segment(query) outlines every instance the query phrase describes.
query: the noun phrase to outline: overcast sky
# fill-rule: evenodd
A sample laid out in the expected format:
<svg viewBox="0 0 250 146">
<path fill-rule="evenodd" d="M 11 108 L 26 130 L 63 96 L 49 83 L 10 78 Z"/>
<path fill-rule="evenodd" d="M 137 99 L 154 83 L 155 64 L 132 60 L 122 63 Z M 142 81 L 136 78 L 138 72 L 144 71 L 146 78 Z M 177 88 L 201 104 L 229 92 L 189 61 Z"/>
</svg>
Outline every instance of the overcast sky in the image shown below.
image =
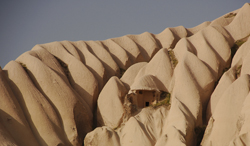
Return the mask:
<svg viewBox="0 0 250 146">
<path fill-rule="evenodd" d="M 128 34 L 139 34 L 147 31 L 151 33 L 158 34 L 166 28 L 182 25 L 187 28 L 193 27 L 205 21 L 211 21 L 227 13 L 240 8 L 248 1 L 246 0 L 0 0 L 0 66 L 3 68 L 9 61 L 14 60 L 23 53 L 32 49 L 33 45 L 57 41 L 68 40 L 72 41 L 85 40 L 104 40 L 110 38 L 119 37 Z"/>
</svg>

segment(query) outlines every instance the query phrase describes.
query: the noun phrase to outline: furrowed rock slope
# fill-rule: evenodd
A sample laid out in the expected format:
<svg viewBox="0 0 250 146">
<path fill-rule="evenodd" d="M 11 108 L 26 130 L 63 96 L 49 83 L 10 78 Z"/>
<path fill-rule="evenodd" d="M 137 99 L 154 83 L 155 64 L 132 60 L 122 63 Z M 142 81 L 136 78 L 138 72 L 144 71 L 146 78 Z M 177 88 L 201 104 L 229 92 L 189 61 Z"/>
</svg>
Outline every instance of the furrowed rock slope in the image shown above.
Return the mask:
<svg viewBox="0 0 250 146">
<path fill-rule="evenodd" d="M 166 29 L 157 35 L 146 32 L 138 35 L 130 35 L 99 41 L 80 41 L 72 42 L 68 41 L 54 42 L 36 45 L 29 51 L 22 54 L 14 61 L 10 61 L 0 72 L 0 145 L 14 145 L 23 146 L 50 145 L 99 146 L 103 145 L 126 146 L 171 146 L 175 145 L 192 146 L 200 145 L 227 146 L 250 145 L 249 126 L 249 112 L 250 108 L 249 101 L 249 82 L 250 42 L 248 38 L 250 34 L 250 6 L 247 2 L 243 7 L 220 17 L 211 22 L 205 22 L 193 28 L 185 28 L 181 26 Z M 157 102 L 146 101 L 149 96 L 155 98 Z"/>
</svg>

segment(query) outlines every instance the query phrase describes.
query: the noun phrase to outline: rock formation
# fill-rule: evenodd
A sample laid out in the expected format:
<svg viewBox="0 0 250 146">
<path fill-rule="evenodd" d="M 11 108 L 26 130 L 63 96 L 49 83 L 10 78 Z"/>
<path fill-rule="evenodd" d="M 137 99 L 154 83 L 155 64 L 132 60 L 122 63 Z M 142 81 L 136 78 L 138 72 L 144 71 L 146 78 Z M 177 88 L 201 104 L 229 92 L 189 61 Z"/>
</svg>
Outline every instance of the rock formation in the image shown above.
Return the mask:
<svg viewBox="0 0 250 146">
<path fill-rule="evenodd" d="M 38 145 L 111 146 L 171 146 L 176 145 L 195 146 L 199 145 L 206 146 L 233 146 L 250 145 L 250 119 L 250 97 L 249 93 L 250 87 L 250 71 L 249 67 L 250 57 L 250 6 L 247 2 L 239 9 L 224 15 L 211 22 L 205 22 L 193 28 L 185 28 L 181 26 L 166 29 L 157 35 L 146 32 L 138 35 L 128 35 L 101 41 L 80 41 L 72 42 L 68 41 L 54 42 L 36 45 L 29 51 L 22 54 L 14 61 L 10 61 L 0 72 L 0 145 L 34 146 Z"/>
</svg>

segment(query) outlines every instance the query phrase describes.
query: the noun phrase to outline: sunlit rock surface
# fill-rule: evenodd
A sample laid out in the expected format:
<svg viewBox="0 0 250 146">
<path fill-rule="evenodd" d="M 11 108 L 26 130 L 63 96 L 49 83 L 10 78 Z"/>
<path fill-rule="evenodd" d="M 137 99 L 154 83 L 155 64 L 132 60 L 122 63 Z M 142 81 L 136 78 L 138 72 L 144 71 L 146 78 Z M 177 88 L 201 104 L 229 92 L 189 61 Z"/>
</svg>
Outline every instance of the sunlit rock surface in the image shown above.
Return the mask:
<svg viewBox="0 0 250 146">
<path fill-rule="evenodd" d="M 36 45 L 29 51 L 22 54 L 14 61 L 10 61 L 0 72 L 0 145 L 37 146 L 57 145 L 114 146 L 171 146 L 175 145 L 192 146 L 200 145 L 205 146 L 235 146 L 250 145 L 250 97 L 249 93 L 250 69 L 250 39 L 250 6 L 247 2 L 239 9 L 228 13 L 210 22 L 205 22 L 193 28 L 186 28 L 182 26 L 167 28 L 157 35 L 147 32 L 137 35 L 130 35 L 99 41 L 80 41 L 72 42 L 68 41 L 54 42 Z"/>
</svg>

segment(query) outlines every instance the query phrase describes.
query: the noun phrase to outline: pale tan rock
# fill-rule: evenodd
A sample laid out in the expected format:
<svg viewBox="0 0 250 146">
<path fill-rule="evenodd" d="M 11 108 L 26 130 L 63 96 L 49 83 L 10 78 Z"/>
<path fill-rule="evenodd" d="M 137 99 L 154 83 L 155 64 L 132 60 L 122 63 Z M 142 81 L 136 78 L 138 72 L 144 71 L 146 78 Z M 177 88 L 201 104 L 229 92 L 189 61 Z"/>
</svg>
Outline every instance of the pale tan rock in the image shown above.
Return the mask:
<svg viewBox="0 0 250 146">
<path fill-rule="evenodd" d="M 171 107 L 161 106 L 156 109 L 155 109 L 151 107 L 147 108 L 143 108 L 134 118 L 141 123 L 142 128 L 143 128 L 145 133 L 154 141 L 154 143 L 161 137 L 163 130 L 164 125 L 167 124 L 166 121 L 167 115 L 168 117 L 169 109 Z"/>
<path fill-rule="evenodd" d="M 248 132 L 246 133 L 245 133 L 241 135 L 236 138 L 231 142 L 230 142 L 229 146 L 246 146 L 250 144 L 250 139 L 249 132 Z"/>
<path fill-rule="evenodd" d="M 94 55 L 101 61 L 107 72 L 107 77 L 108 79 L 113 76 L 118 76 L 120 72 L 120 70 L 118 66 L 109 53 L 103 46 L 101 43 L 102 42 L 96 41 L 88 41 L 84 42 L 86 43 L 90 52 Z"/>
<path fill-rule="evenodd" d="M 237 51 L 232 60 L 231 66 L 235 66 L 237 64 L 242 64 L 243 61 L 249 53 L 249 49 L 250 51 L 249 47 L 250 43 L 250 39 L 248 39 L 245 43 L 240 46 Z"/>
<path fill-rule="evenodd" d="M 133 117 L 131 117 L 126 123 L 123 128 L 120 135 L 120 142 L 122 146 L 136 146 L 140 145 L 147 146 L 153 146 L 154 144 L 154 143 L 153 139 L 150 139 L 145 133 L 144 129 L 141 127 L 139 122 Z"/>
<path fill-rule="evenodd" d="M 192 36 L 193 37 L 188 38 L 189 42 L 193 45 L 197 52 L 197 57 L 201 60 L 206 63 L 210 70 L 213 74 L 214 78 L 217 79 L 219 78 L 219 72 L 221 75 L 222 71 L 220 65 L 221 59 L 217 52 L 215 51 L 214 50 L 211 46 L 206 40 L 206 39 L 202 33 L 199 32 Z M 196 40 L 199 39 L 199 41 Z"/>
<path fill-rule="evenodd" d="M 102 126 L 104 127 L 99 127 L 94 130 L 86 135 L 86 137 L 84 141 L 84 145 L 87 146 L 120 146 L 119 138 L 116 132 L 110 128 L 106 126 Z"/>
<path fill-rule="evenodd" d="M 142 67 L 143 67 L 148 63 L 146 62 L 139 62 L 141 63 L 137 63 L 131 66 L 127 69 L 123 75 L 120 80 L 121 80 L 129 91 L 130 87 L 134 82 L 134 80 L 136 76 Z"/>
<path fill-rule="evenodd" d="M 217 31 L 219 30 L 214 28 L 216 27 L 208 27 L 202 31 L 202 33 L 204 37 L 213 50 L 214 51 L 217 53 L 218 57 L 220 57 L 220 68 L 222 69 L 226 67 L 229 67 L 231 62 L 231 49 L 230 42 L 227 41 L 230 40 L 225 38 L 226 32 L 224 33 L 220 33 L 223 31 Z M 220 72 L 219 73 L 220 75 Z"/>
<path fill-rule="evenodd" d="M 107 47 L 105 47 L 110 53 L 112 57 L 115 61 L 119 67 L 125 70 L 130 66 L 132 65 L 131 61 L 128 54 L 127 53 L 122 47 L 115 43 L 112 39 L 110 39 L 102 41 L 102 44 Z"/>
<path fill-rule="evenodd" d="M 76 42 L 72 42 L 73 45 L 80 51 L 80 55 L 82 59 L 81 59 L 83 62 L 88 68 L 92 73 L 94 75 L 98 82 L 98 88 L 100 92 L 107 80 L 108 80 L 107 76 L 107 72 L 103 65 L 94 55 L 90 53 L 86 44 L 84 41 L 78 41 Z"/>
<path fill-rule="evenodd" d="M 144 60 L 144 59 L 138 47 L 134 41 L 127 36 L 126 35 L 121 37 L 115 38 L 110 39 L 112 40 L 120 46 L 125 50 L 127 51 L 129 56 L 132 63 L 133 64 L 139 62 L 143 62 Z"/>
<path fill-rule="evenodd" d="M 224 26 L 234 39 L 235 41 L 245 37 L 250 34 L 250 30 L 249 26 L 250 20 L 250 14 L 249 16 L 250 10 L 250 5 L 247 3 L 245 3 L 240 9 L 235 17 L 231 23 L 227 26 Z"/>
<path fill-rule="evenodd" d="M 173 91 L 173 96 L 175 96 L 189 109 L 191 113 L 195 114 L 199 113 L 200 108 L 196 108 L 199 107 L 200 102 L 201 102 L 204 112 L 210 96 L 213 90 L 214 84 L 214 78 L 208 67 L 194 55 L 191 53 L 187 52 L 183 59 L 183 61 L 178 63 L 175 70 L 174 75 L 175 73 L 175 83 Z M 194 115 L 195 118 L 199 115 Z M 191 103 L 194 102 L 196 103 Z"/>
<path fill-rule="evenodd" d="M 196 48 L 194 48 L 187 38 L 182 38 L 182 39 L 178 41 L 178 42 L 173 50 L 176 57 L 179 63 L 180 62 L 182 61 L 184 57 L 187 52 L 190 52 L 196 55 L 197 55 L 197 51 Z"/>
<path fill-rule="evenodd" d="M 65 82 L 69 85 L 70 84 L 68 79 L 65 74 L 60 64 L 53 55 L 48 52 L 42 45 L 35 45 L 29 53 L 33 56 L 37 58 L 47 66 L 53 70 L 58 73 L 58 74 L 64 81 Z"/>
<path fill-rule="evenodd" d="M 188 32 L 187 32 L 186 28 L 182 27 L 184 26 L 179 26 L 177 27 L 169 28 L 172 33 L 174 37 L 174 40 L 172 44 L 171 43 L 171 48 L 174 48 L 176 44 L 180 39 L 188 36 Z"/>
<path fill-rule="evenodd" d="M 155 37 L 159 42 L 161 44 L 161 48 L 170 48 L 175 39 L 173 34 L 169 28 L 166 28 L 165 30 L 160 33 L 155 35 Z"/>
<path fill-rule="evenodd" d="M 188 32 L 188 36 L 190 36 L 205 28 L 211 24 L 211 22 L 207 21 L 204 22 L 192 28 L 188 28 L 186 29 Z"/>
<path fill-rule="evenodd" d="M 65 41 L 36 45 L 32 50 L 20 56 L 17 60 L 20 64 L 13 61 L 6 65 L 4 73 L 8 76 L 1 76 L 4 72 L 0 69 L 0 145 L 82 145 L 85 135 L 90 132 L 85 139 L 85 145 L 137 145 L 154 146 L 167 145 L 171 146 L 180 145 L 192 146 L 197 144 L 198 140 L 197 129 L 208 123 L 204 137 L 201 145 L 227 145 L 234 146 L 250 144 L 249 129 L 249 96 L 249 61 L 249 41 L 245 42 L 237 51 L 232 62 L 231 55 L 231 49 L 237 40 L 244 38 L 250 34 L 250 6 L 247 2 L 243 7 L 222 16 L 210 22 L 205 22 L 195 27 L 186 29 L 182 26 L 167 29 L 156 35 L 147 32 L 137 35 L 128 35 L 103 41 L 83 41 L 73 42 Z M 141 94 L 143 101 L 152 96 L 156 95 L 153 90 L 157 91 L 157 99 L 160 91 L 171 92 L 171 106 L 167 107 L 163 106 L 156 109 L 151 107 L 145 108 L 145 104 L 136 108 L 136 112 L 127 116 L 123 97 L 132 97 L 132 101 L 125 99 L 127 106 L 139 100 L 134 95 Z M 91 132 L 96 119 L 96 107 L 96 101 L 99 93 L 98 108 L 97 124 L 107 125 Z M 174 66 L 168 51 L 172 50 L 179 64 Z M 119 81 L 117 76 L 122 76 L 119 72 L 128 69 Z M 219 84 L 215 87 L 217 80 Z"/>
<path fill-rule="evenodd" d="M 10 86 L 12 89 L 18 102 L 22 108 L 24 113 L 25 114 L 30 125 L 34 135 L 38 141 L 40 145 L 57 145 L 61 144 L 68 145 L 70 144 L 67 139 L 63 130 L 60 118 L 57 114 L 56 109 L 54 109 L 50 102 L 45 98 L 34 85 L 29 77 L 21 65 L 17 62 L 11 61 L 6 65 L 4 69 L 8 72 L 8 76 L 10 80 Z"/>
<path fill-rule="evenodd" d="M 169 28 L 174 35 L 175 39 L 179 39 L 178 40 L 182 38 L 187 37 L 187 32 L 185 27 L 181 26 L 176 26 L 178 27 Z"/>
<path fill-rule="evenodd" d="M 77 50 L 72 44 L 72 43 L 66 40 L 65 41 L 61 41 L 59 42 L 65 49 L 66 50 L 71 54 L 77 59 L 81 61 L 81 58 Z"/>
<path fill-rule="evenodd" d="M 249 59 L 250 55 L 249 51 L 247 52 L 249 53 L 244 54 L 247 55 L 243 58 L 242 56 L 242 65 L 240 74 L 242 75 L 245 74 L 250 74 L 249 64 L 250 66 L 249 62 L 250 64 L 250 57 Z M 250 38 L 249 41 L 245 42 L 248 43 L 244 45 L 243 43 L 244 46 L 241 47 L 248 47 L 248 51 L 249 50 L 249 46 L 250 42 Z"/>
<path fill-rule="evenodd" d="M 202 125 L 202 113 L 204 114 L 204 110 L 203 113 L 201 108 L 206 107 L 207 102 L 212 91 L 214 81 L 213 77 L 211 73 L 204 63 L 201 62 L 196 56 L 189 52 L 185 52 L 187 53 L 183 53 L 183 58 L 179 60 L 179 62 L 175 69 L 175 82 L 173 91 L 171 95 L 172 102 L 171 103 L 171 107 L 167 119 L 167 124 L 163 128 L 163 133 L 161 137 L 157 141 L 156 145 L 186 145 L 191 146 L 195 144 L 195 136 L 194 131 L 195 127 Z M 183 44 L 185 44 L 185 39 L 183 39 Z"/>
<path fill-rule="evenodd" d="M 226 15 L 224 15 L 212 21 L 210 25 L 213 26 L 218 26 L 216 25 L 221 26 L 227 26 L 228 25 L 233 21 L 234 17 L 226 18 L 225 19 Z"/>
<path fill-rule="evenodd" d="M 162 144 L 165 140 L 164 136 L 171 137 L 168 141 L 169 145 L 172 145 L 184 143 L 189 146 L 191 146 L 195 144 L 194 137 L 194 128 L 202 125 L 202 115 L 205 114 L 204 109 L 205 109 L 211 93 L 213 89 L 214 81 L 213 76 L 209 70 L 204 63 L 199 60 L 196 56 L 189 52 L 187 52 L 184 56 L 183 60 L 180 61 L 176 67 L 174 72 L 175 76 L 175 83 L 171 97 L 171 108 L 167 120 L 167 124 L 164 128 L 163 136 L 160 141 L 159 140 L 159 144 Z M 171 128 L 173 130 L 167 130 Z"/>
<path fill-rule="evenodd" d="M 197 33 L 188 39 L 193 46 L 197 51 L 197 57 L 203 61 L 211 68 L 214 75 L 217 80 L 221 75 L 224 68 L 229 67 L 230 64 L 231 54 L 230 46 L 224 36 L 217 31 L 217 30 L 210 26 Z"/>
<path fill-rule="evenodd" d="M 128 122 L 125 123 L 122 127 L 117 129 L 116 131 L 118 135 L 120 138 L 121 145 L 149 145 L 154 145 L 158 139 L 161 135 L 163 130 L 162 128 L 165 123 L 168 113 L 169 109 L 170 108 L 165 106 L 161 106 L 156 109 L 150 107 L 142 109 L 138 114 L 133 117 L 130 118 Z"/>
<path fill-rule="evenodd" d="M 145 75 L 135 80 L 133 84 L 131 85 L 130 90 L 150 90 L 159 91 L 160 93 L 160 89 L 163 87 L 161 86 L 164 86 L 162 82 L 156 77 L 152 75 Z"/>
<path fill-rule="evenodd" d="M 247 41 L 239 48 L 234 57 L 232 63 L 231 67 L 228 71 L 224 73 L 220 80 L 211 97 L 210 100 L 207 110 L 207 122 L 209 119 L 213 114 L 217 104 L 224 93 L 229 86 L 235 81 L 240 74 L 248 74 L 248 69 L 247 65 L 249 61 L 247 61 L 247 57 L 249 53 L 249 49 L 247 46 L 249 45 L 250 41 Z M 241 66 L 242 64 L 242 68 Z M 239 75 L 237 75 L 238 73 Z M 244 64 L 243 63 L 244 61 Z M 244 69 L 243 67 L 244 66 Z"/>
<path fill-rule="evenodd" d="M 230 63 L 231 53 L 230 46 L 225 37 L 221 34 L 215 29 L 210 26 L 198 32 L 194 35 L 186 39 L 186 38 L 180 40 L 177 44 L 174 50 L 176 56 L 178 60 L 181 60 L 187 51 L 191 52 L 194 54 L 208 66 L 210 70 L 213 74 L 216 79 L 220 77 L 222 73 L 224 68 L 229 67 Z M 216 40 L 220 40 L 221 41 L 216 41 Z"/>
<path fill-rule="evenodd" d="M 18 146 L 18 145 L 10 134 L 5 128 L 2 124 L 2 121 L 0 120 L 1 121 L 0 124 L 0 145 L 5 146 Z"/>
<path fill-rule="evenodd" d="M 236 14 L 237 16 L 237 13 L 239 10 L 240 9 L 233 11 L 224 15 L 220 17 L 215 19 L 215 20 L 212 21 L 210 25 L 215 26 L 226 26 L 230 24 L 233 20 L 235 17 Z"/>
<path fill-rule="evenodd" d="M 34 52 L 30 51 L 23 54 L 16 59 L 27 66 L 26 67 L 29 69 L 29 75 L 40 92 L 41 92 L 53 103 L 55 107 L 58 111 L 58 113 L 61 117 L 65 133 L 72 145 L 81 145 L 83 141 L 85 135 L 92 130 L 92 119 L 93 119 L 91 110 L 87 107 L 85 107 L 86 103 L 79 98 L 81 98 L 61 77 L 37 58 L 33 56 Z"/>
<path fill-rule="evenodd" d="M 110 79 L 104 87 L 99 96 L 97 101 L 98 107 L 99 112 L 97 116 L 98 123 L 103 124 L 111 128 L 117 128 L 122 122 L 123 115 L 124 113 L 123 104 L 123 100 L 128 91 L 121 81 L 118 78 L 114 76 L 115 77 L 111 77 Z"/>
<path fill-rule="evenodd" d="M 39 144 L 32 131 L 20 105 L 17 100 L 13 92 L 8 83 L 6 73 L 1 68 L 0 71 L 0 96 L 1 100 L 0 105 L 0 119 L 1 123 L 9 133 L 11 136 L 15 141 L 11 141 L 16 143 L 16 144 L 21 146 L 24 145 L 30 145 L 39 146 Z"/>
<path fill-rule="evenodd" d="M 218 31 L 218 32 L 224 36 L 226 40 L 230 47 L 233 47 L 234 43 L 235 43 L 233 38 L 229 32 L 225 29 L 225 27 L 218 25 L 214 25 L 216 26 L 211 26 Z"/>
<path fill-rule="evenodd" d="M 201 121 L 198 121 L 201 116 L 200 111 L 200 113 L 191 113 L 191 112 L 188 107 L 179 100 L 176 96 L 172 95 L 172 99 L 171 106 L 167 119 L 166 123 L 163 128 L 163 133 L 162 135 L 157 142 L 156 145 L 159 146 L 162 144 L 166 143 L 165 145 L 169 146 L 174 145 L 184 145 L 191 146 L 195 145 L 196 139 L 194 131 L 195 127 L 198 127 Z M 197 99 L 195 102 L 194 100 L 192 101 L 197 109 L 197 110 L 201 111 L 201 106 L 197 104 Z M 196 118 L 192 115 L 196 114 Z"/>
<path fill-rule="evenodd" d="M 135 79 L 135 81 L 136 83 L 138 79 L 146 75 L 152 75 L 158 78 L 158 80 L 162 82 L 161 85 L 158 85 L 158 89 L 166 92 L 170 91 L 170 83 L 172 78 L 173 72 L 173 68 L 174 68 L 171 63 L 168 53 L 168 51 L 165 47 L 165 49 L 162 49 L 159 51 L 157 53 L 151 60 L 148 64 L 143 67 L 138 73 Z"/>
<path fill-rule="evenodd" d="M 218 103 L 215 109 L 215 111 L 211 118 L 215 119 L 211 121 L 208 124 L 209 127 L 211 124 L 211 130 L 206 130 L 205 135 L 207 136 L 203 140 L 201 145 L 204 146 L 210 145 L 211 143 L 214 145 L 227 146 L 234 137 L 239 125 L 238 120 L 243 105 L 246 98 L 249 93 L 249 75 L 243 75 L 239 78 L 233 83 L 231 85 L 225 92 Z"/>
<path fill-rule="evenodd" d="M 208 105 L 207 107 L 206 116 L 206 121 L 208 122 L 210 118 L 213 114 L 217 104 L 223 95 L 224 93 L 231 84 L 236 80 L 235 73 L 235 69 L 230 68 L 227 72 L 225 72 L 219 81 L 219 82 L 212 94 Z"/>
<path fill-rule="evenodd" d="M 250 117 L 249 118 L 250 106 L 250 94 L 248 94 L 244 102 L 241 110 L 240 115 L 238 118 L 237 125 L 237 133 L 236 131 L 234 139 L 230 142 L 230 146 L 247 145 L 249 145 L 250 143 L 250 139 L 249 135 L 250 127 L 249 123 Z"/>
<path fill-rule="evenodd" d="M 71 77 L 70 72 L 64 63 L 63 65 L 62 62 L 58 57 L 56 60 L 55 56 L 54 56 L 47 51 L 44 47 L 40 45 L 36 45 L 36 46 L 32 48 L 32 55 L 33 55 L 40 60 L 46 65 L 50 68 L 61 77 L 68 86 L 71 87 L 71 85 L 69 82 L 69 81 Z M 96 102 L 97 101 L 93 101 L 93 98 L 89 100 L 86 98 L 79 96 L 78 96 L 84 106 L 90 114 L 93 107 Z M 91 102 L 89 106 L 86 102 L 87 101 L 91 101 L 92 99 L 92 104 Z M 46 47 L 50 46 L 47 43 Z M 75 92 L 74 90 L 73 92 Z M 91 76 L 90 77 L 91 79 Z"/>
<path fill-rule="evenodd" d="M 67 77 L 71 85 L 83 99 L 87 104 L 90 108 L 93 111 L 97 101 L 98 93 L 98 83 L 94 76 L 88 69 L 84 64 L 67 52 L 61 44 L 57 42 L 51 42 L 53 43 L 43 44 L 42 46 L 58 59 L 57 60 L 63 65 L 61 65 L 64 71 L 65 76 Z"/>
<path fill-rule="evenodd" d="M 153 34 L 147 33 L 149 32 L 144 32 L 144 33 L 137 35 L 127 35 L 128 37 L 134 41 L 137 45 L 140 51 L 143 56 L 144 60 L 145 59 L 144 61 L 148 62 L 156 53 L 160 48 L 155 40 L 152 35 Z"/>
<path fill-rule="evenodd" d="M 168 135 L 165 135 L 161 137 L 160 138 L 155 145 L 156 146 L 172 146 L 176 145 L 181 146 L 185 146 L 187 145 L 185 139 L 179 130 L 174 127 L 170 127 L 169 129 L 168 127 L 168 132 L 172 134 Z"/>
</svg>

